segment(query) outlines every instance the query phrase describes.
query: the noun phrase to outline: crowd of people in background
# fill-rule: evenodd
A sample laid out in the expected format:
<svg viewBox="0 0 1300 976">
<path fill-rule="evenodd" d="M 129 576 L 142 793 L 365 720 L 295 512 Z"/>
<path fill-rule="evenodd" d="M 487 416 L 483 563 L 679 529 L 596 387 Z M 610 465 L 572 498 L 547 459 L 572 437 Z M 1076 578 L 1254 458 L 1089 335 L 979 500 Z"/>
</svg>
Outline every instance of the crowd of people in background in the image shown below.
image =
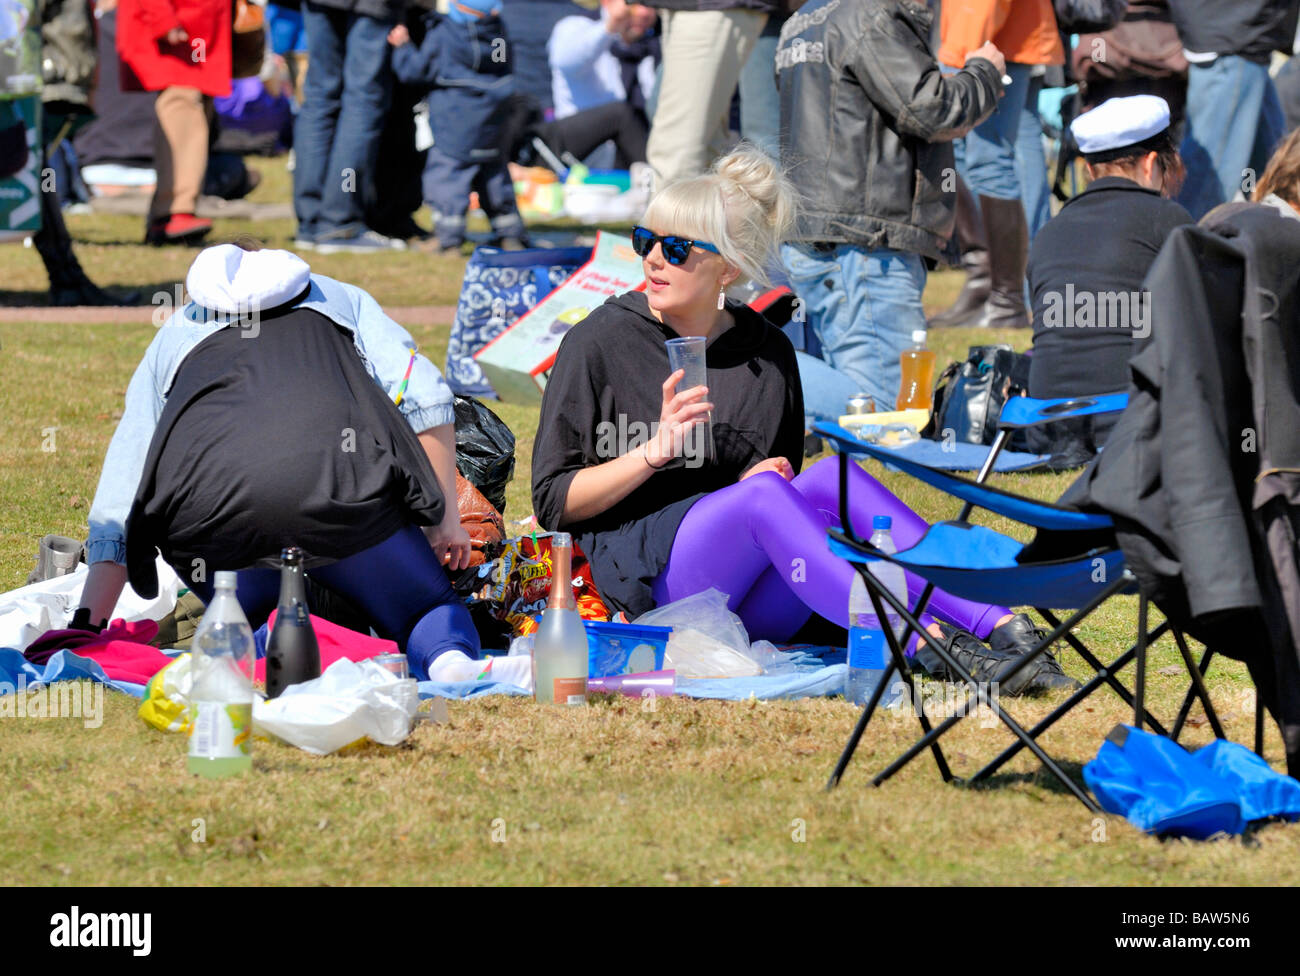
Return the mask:
<svg viewBox="0 0 1300 976">
<path fill-rule="evenodd" d="M 462 250 L 471 198 L 490 221 L 489 243 L 516 249 L 530 242 L 512 187 L 523 166 L 647 167 L 659 187 L 702 172 L 740 138 L 778 160 L 799 193 L 799 215 L 771 272 L 798 295 L 808 319 L 788 332 L 799 352 L 810 419 L 838 415 L 848 394 L 865 393 L 887 407 L 897 387 L 899 355 L 919 330 L 949 326 L 1028 328 L 1049 355 L 1066 340 L 1046 333 L 1035 291 L 1052 290 L 1041 269 L 1072 260 L 1079 233 L 1062 229 L 1037 242 L 1052 219 L 1071 224 L 1089 205 L 1074 205 L 1052 218 L 1053 196 L 1072 169 L 1047 158 L 1079 152 L 1069 121 L 1108 101 L 1144 94 L 1162 99 L 1169 115 L 1159 182 L 1141 188 L 1173 200 L 1194 220 L 1219 203 L 1246 196 L 1300 106 L 1300 73 L 1294 60 L 1296 0 L 1132 0 L 1117 23 L 1075 34 L 1071 0 L 647 0 L 419 0 L 308 0 L 265 7 L 267 57 L 254 75 L 238 77 L 241 0 L 98 0 L 100 116 L 65 147 L 77 166 L 149 165 L 157 178 L 144 238 L 154 244 L 200 242 L 212 225 L 197 213 L 200 194 L 242 195 L 258 181 L 238 152 L 291 150 L 296 249 L 329 253 L 419 248 L 434 253 Z M 967 272 L 952 306 L 927 316 L 920 302 L 929 271 L 945 263 Z M 1098 365 L 1083 385 L 1108 387 L 1122 380 Z M 87 283 L 65 290 L 74 301 L 103 298 Z M 1126 253 L 1122 230 L 1108 228 L 1118 245 L 1099 254 Z M 1117 350 L 1128 337 L 1121 322 L 1107 337 Z M 1141 248 L 1153 254 L 1160 244 L 1149 226 Z M 414 219 L 423 203 L 434 214 L 431 228 Z M 1108 171 L 1106 179 L 1132 182 L 1131 174 Z"/>
</svg>

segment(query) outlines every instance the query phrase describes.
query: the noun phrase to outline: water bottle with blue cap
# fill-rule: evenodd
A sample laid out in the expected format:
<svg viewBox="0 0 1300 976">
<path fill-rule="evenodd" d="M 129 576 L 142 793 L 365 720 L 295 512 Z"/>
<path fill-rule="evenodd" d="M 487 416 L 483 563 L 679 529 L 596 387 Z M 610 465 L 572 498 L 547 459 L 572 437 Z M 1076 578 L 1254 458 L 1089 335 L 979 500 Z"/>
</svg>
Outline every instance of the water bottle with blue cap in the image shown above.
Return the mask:
<svg viewBox="0 0 1300 976">
<path fill-rule="evenodd" d="M 860 574 L 855 572 L 849 596 L 848 657 L 845 698 L 857 705 L 864 705 L 884 678 L 890 659 L 890 652 L 885 633 L 885 626 L 892 628 L 896 637 L 901 637 L 904 622 L 882 598 L 887 617 L 883 622 L 875 612 L 866 586 Z M 871 575 L 906 606 L 908 598 L 906 582 L 902 568 L 885 560 L 877 560 L 868 565 Z M 889 516 L 874 516 L 870 544 L 882 553 L 892 554 L 897 551 L 891 534 L 892 520 Z M 899 703 L 905 686 L 900 683 L 882 695 L 881 705 L 889 707 Z"/>
</svg>

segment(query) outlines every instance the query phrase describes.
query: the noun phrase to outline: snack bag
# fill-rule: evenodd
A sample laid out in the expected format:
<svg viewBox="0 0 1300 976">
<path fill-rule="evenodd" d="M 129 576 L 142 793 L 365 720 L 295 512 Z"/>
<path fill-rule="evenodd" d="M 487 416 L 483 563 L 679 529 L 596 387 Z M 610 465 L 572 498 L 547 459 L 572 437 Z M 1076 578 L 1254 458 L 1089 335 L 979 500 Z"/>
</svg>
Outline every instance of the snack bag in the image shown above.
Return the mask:
<svg viewBox="0 0 1300 976">
<path fill-rule="evenodd" d="M 545 609 L 549 597 L 551 581 L 550 533 L 511 538 L 501 544 L 500 552 L 493 557 L 494 545 L 488 549 L 489 562 L 479 568 L 478 585 L 469 598 L 488 602 L 493 617 L 510 625 L 513 637 L 534 633 L 538 626 L 534 618 Z M 592 579 L 588 561 L 575 542 L 572 555 L 572 583 L 576 606 L 582 619 L 604 621 L 609 620 L 609 612 Z"/>
</svg>

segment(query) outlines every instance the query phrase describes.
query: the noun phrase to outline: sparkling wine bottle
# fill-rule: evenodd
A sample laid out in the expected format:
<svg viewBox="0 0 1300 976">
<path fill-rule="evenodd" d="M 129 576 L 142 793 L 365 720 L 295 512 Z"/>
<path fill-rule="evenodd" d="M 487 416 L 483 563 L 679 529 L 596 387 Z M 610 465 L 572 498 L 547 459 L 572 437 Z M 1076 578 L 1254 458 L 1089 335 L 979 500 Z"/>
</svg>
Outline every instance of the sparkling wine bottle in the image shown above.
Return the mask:
<svg viewBox="0 0 1300 976">
<path fill-rule="evenodd" d="M 268 699 L 276 698 L 288 686 L 315 678 L 320 676 L 320 661 L 318 644 L 308 615 L 301 550 L 295 546 L 282 550 L 281 584 L 276 622 L 268 641 L 266 659 L 266 689 Z"/>
<path fill-rule="evenodd" d="M 533 654 L 534 700 L 545 703 L 586 704 L 589 657 L 586 631 L 575 605 L 571 581 L 572 542 L 569 533 L 555 533 L 551 538 L 552 567 L 550 597 L 534 640 Z"/>
</svg>

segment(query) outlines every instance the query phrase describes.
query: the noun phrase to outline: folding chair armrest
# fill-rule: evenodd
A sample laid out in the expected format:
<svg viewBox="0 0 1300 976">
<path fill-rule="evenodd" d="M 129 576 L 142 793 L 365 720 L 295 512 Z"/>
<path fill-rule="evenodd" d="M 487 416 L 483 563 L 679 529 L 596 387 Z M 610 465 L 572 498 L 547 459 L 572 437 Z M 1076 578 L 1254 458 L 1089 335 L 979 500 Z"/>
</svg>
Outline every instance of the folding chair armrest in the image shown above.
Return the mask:
<svg viewBox="0 0 1300 976">
<path fill-rule="evenodd" d="M 1123 412 L 1128 402 L 1128 393 L 1113 393 L 1066 398 L 1045 399 L 1029 397 L 1011 397 L 1005 402 L 997 423 L 1000 428 L 1023 428 L 1036 426 L 1076 417 Z"/>
</svg>

